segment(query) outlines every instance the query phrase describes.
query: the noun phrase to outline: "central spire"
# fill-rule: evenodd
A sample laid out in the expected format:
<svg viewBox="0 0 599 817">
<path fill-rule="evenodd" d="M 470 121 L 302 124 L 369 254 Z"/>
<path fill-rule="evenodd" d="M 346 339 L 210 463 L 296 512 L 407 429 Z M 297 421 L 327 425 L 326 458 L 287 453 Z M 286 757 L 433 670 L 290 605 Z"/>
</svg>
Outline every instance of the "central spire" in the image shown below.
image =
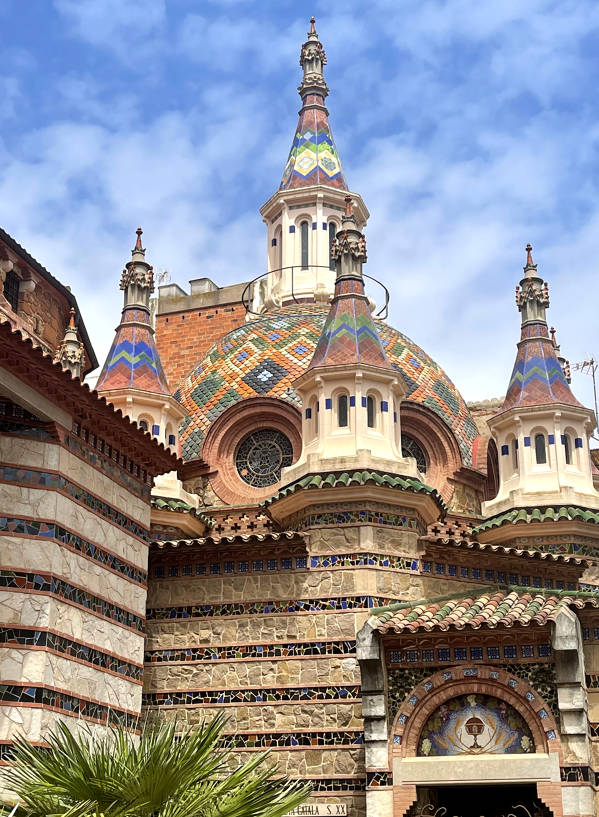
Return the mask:
<svg viewBox="0 0 599 817">
<path fill-rule="evenodd" d="M 286 190 L 315 185 L 325 185 L 343 190 L 348 190 L 328 120 L 328 111 L 325 105 L 325 100 L 329 92 L 323 73 L 323 67 L 327 62 L 326 55 L 315 28 L 315 17 L 310 20 L 311 26 L 300 52 L 300 65 L 303 70 L 303 78 L 297 90 L 303 103 L 299 113 L 299 122 L 280 185 L 280 190 Z"/>
</svg>

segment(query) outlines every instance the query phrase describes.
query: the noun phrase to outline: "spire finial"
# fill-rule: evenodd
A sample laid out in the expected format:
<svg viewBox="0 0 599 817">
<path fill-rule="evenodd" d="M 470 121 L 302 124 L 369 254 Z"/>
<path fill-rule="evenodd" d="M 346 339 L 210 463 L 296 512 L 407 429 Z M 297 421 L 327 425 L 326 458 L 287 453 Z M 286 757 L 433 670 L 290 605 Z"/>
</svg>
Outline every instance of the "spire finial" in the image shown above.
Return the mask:
<svg viewBox="0 0 599 817">
<path fill-rule="evenodd" d="M 529 242 L 525 248 L 525 249 L 527 253 L 526 266 L 529 267 L 535 266 L 532 257 L 532 246 Z"/>
<path fill-rule="evenodd" d="M 557 349 L 556 332 L 556 331 L 554 327 L 552 327 L 554 326 L 550 327 L 550 331 L 551 339 L 553 344 Z"/>
<path fill-rule="evenodd" d="M 315 23 L 316 21 L 314 16 L 313 15 L 310 19 L 310 25 L 311 25 L 310 29 L 309 34 L 313 34 L 316 35 L 317 33 L 315 27 Z"/>
<path fill-rule="evenodd" d="M 135 248 L 137 250 L 142 250 L 141 235 L 142 237 L 143 232 L 142 228 L 138 227 L 136 231 L 137 237 Z"/>
<path fill-rule="evenodd" d="M 75 319 L 76 311 L 74 307 L 71 307 L 69 314 L 70 315 L 69 320 L 68 327 L 75 330 L 76 326 Z"/>
<path fill-rule="evenodd" d="M 346 195 L 344 199 L 345 203 L 345 215 L 348 216 L 352 216 L 353 212 L 352 203 L 352 198 L 350 195 Z"/>
</svg>

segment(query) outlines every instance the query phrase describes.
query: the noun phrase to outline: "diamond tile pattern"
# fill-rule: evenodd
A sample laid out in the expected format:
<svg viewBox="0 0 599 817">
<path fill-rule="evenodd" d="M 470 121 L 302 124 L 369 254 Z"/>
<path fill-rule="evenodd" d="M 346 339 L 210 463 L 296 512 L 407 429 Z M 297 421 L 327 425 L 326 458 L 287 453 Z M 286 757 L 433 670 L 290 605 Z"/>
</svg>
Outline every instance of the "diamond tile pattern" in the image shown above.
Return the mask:
<svg viewBox="0 0 599 817">
<path fill-rule="evenodd" d="M 291 189 L 320 184 L 343 190 L 348 189 L 343 173 L 340 160 L 334 142 L 322 96 L 317 94 L 307 95 L 299 115 L 299 121 L 280 185 L 280 190 Z M 322 108 L 312 107 L 314 105 L 324 106 Z"/>
<path fill-rule="evenodd" d="M 425 603 L 404 609 L 394 611 L 393 606 L 378 615 L 379 622 L 377 629 L 381 632 L 411 633 L 422 630 L 429 632 L 435 630 L 446 631 L 451 628 L 462 629 L 466 627 L 477 629 L 484 625 L 490 629 L 498 626 L 509 627 L 516 625 L 526 626 L 533 622 L 539 625 L 543 625 L 555 620 L 561 611 L 570 606 L 583 607 L 587 604 L 599 607 L 599 599 L 592 599 L 583 595 L 562 596 L 558 594 L 544 595 L 505 589 L 444 601 Z"/>
<path fill-rule="evenodd" d="M 190 415 L 180 428 L 184 459 L 200 457 L 204 437 L 210 425 L 228 406 L 246 399 L 263 395 L 283 399 L 297 406 L 300 401 L 292 385 L 293 381 L 307 369 L 316 348 L 329 310 L 327 306 L 303 304 L 290 306 L 246 324 L 230 332 L 209 350 L 205 357 L 190 373 L 175 394 Z M 472 465 L 472 443 L 478 433 L 476 427 L 460 394 L 444 372 L 426 353 L 405 336 L 382 321 L 374 320 L 374 325 L 391 366 L 402 373 L 408 386 L 408 400 L 426 405 L 446 422 L 456 436 L 465 465 Z M 269 371 L 274 377 L 260 380 L 258 375 Z M 280 336 L 275 340 L 269 339 L 275 333 Z"/>
<path fill-rule="evenodd" d="M 171 394 L 154 340 L 154 336 L 149 321 L 149 315 L 145 309 L 127 308 L 123 310 L 120 324 L 116 331 L 114 340 L 96 385 L 96 391 L 102 392 L 114 389 L 131 388 L 162 394 Z"/>
<path fill-rule="evenodd" d="M 549 337 L 546 323 L 540 322 L 522 326 L 521 339 L 502 411 L 519 406 L 543 405 L 558 402 L 577 406 L 581 405 L 572 393 L 566 380 L 560 364 L 556 357 L 555 348 Z"/>
<path fill-rule="evenodd" d="M 387 369 L 392 368 L 385 352 L 373 320 L 371 311 L 364 293 L 364 285 L 362 280 L 344 279 L 336 282 L 333 300 L 309 368 L 357 363 L 363 363 Z"/>
</svg>

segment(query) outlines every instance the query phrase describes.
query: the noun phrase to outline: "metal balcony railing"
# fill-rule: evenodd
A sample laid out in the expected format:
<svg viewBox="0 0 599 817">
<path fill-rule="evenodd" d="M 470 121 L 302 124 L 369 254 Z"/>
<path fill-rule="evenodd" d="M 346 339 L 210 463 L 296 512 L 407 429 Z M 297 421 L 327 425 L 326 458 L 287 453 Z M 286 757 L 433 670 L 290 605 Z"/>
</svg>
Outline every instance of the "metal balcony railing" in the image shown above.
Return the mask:
<svg viewBox="0 0 599 817">
<path fill-rule="evenodd" d="M 294 302 L 298 304 L 301 302 L 296 299 L 294 283 L 296 272 L 305 272 L 311 270 L 326 270 L 331 273 L 332 271 L 328 265 L 309 265 L 307 266 L 296 265 L 278 268 L 268 271 L 257 276 L 247 283 L 242 294 L 241 299 L 246 312 L 252 315 L 258 315 L 262 314 L 252 310 L 250 294 L 257 282 L 277 273 L 291 272 L 291 296 Z M 377 284 L 384 291 L 384 305 L 375 313 L 375 317 L 385 320 L 388 316 L 389 292 L 386 286 L 377 279 L 365 273 L 362 273 L 363 277 Z"/>
</svg>

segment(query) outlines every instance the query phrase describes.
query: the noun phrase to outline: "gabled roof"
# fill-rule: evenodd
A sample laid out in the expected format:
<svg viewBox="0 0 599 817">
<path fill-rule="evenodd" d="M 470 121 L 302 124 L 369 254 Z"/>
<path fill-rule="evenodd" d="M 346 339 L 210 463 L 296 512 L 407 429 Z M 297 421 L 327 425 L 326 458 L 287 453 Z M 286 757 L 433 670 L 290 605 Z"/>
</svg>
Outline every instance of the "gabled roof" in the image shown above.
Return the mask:
<svg viewBox="0 0 599 817">
<path fill-rule="evenodd" d="M 535 592 L 525 588 L 510 586 L 493 586 L 474 593 L 465 593 L 412 603 L 401 603 L 373 611 L 377 619 L 376 628 L 382 633 L 405 633 L 470 629 L 522 626 L 527 626 L 533 623 L 541 626 L 555 620 L 560 612 L 570 607 L 581 609 L 586 606 L 599 607 L 599 596 L 580 591 L 551 591 Z"/>
<path fill-rule="evenodd" d="M 32 256 L 10 235 L 0 227 L 0 240 L 18 255 L 37 273 L 64 297 L 70 307 L 75 308 L 77 327 L 80 338 L 84 345 L 90 364 L 89 372 L 98 367 L 99 363 L 97 359 L 75 297 L 68 287 L 64 285 L 56 278 L 39 262 Z"/>
<path fill-rule="evenodd" d="M 29 338 L 24 338 L 19 331 L 13 331 L 8 323 L 0 321 L 0 364 L 23 382 L 31 386 L 53 403 L 68 412 L 77 420 L 132 459 L 140 461 L 152 475 L 173 471 L 181 464 L 180 460 L 161 443 L 157 442 L 151 435 L 141 430 L 103 397 L 66 371 Z"/>
</svg>

